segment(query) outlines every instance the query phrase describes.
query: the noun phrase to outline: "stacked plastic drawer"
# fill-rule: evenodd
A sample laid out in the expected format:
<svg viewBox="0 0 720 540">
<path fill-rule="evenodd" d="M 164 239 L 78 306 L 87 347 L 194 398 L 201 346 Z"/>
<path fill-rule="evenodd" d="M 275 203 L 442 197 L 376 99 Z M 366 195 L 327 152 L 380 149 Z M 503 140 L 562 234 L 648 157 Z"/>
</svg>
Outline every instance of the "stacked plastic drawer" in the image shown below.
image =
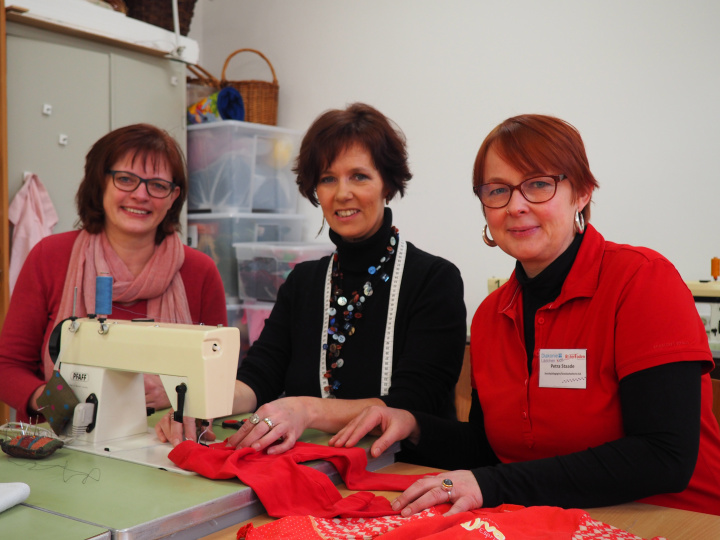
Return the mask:
<svg viewBox="0 0 720 540">
<path fill-rule="evenodd" d="M 189 181 L 188 208 L 188 244 L 206 253 L 216 262 L 225 286 L 229 322 L 241 330 L 241 358 L 259 334 L 276 298 L 278 289 L 297 262 L 319 258 L 332 252 L 332 245 L 303 242 L 305 217 L 297 212 L 298 189 L 292 169 L 303 134 L 295 130 L 239 121 L 222 121 L 188 126 L 188 159 Z"/>
</svg>

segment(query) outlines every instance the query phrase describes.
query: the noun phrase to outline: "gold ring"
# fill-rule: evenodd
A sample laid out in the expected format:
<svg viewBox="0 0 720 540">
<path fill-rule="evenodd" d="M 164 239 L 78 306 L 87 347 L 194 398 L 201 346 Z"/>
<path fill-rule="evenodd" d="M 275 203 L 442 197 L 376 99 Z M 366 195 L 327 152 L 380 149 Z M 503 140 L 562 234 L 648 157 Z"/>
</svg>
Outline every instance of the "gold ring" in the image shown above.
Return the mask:
<svg viewBox="0 0 720 540">
<path fill-rule="evenodd" d="M 441 489 L 446 492 L 451 492 L 453 488 L 453 484 L 452 480 L 448 479 L 444 479 L 441 485 Z"/>
<path fill-rule="evenodd" d="M 274 426 L 273 422 L 267 417 L 263 419 L 263 422 L 266 423 L 269 428 L 269 430 L 271 430 L 275 427 Z"/>
</svg>

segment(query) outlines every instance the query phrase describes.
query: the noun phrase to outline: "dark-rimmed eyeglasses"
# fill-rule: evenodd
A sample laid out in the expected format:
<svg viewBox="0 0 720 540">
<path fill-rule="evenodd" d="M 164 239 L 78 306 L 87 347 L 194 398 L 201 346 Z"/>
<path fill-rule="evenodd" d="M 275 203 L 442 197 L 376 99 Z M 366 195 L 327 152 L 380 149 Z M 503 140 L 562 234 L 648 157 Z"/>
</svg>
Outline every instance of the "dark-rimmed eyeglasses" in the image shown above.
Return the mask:
<svg viewBox="0 0 720 540">
<path fill-rule="evenodd" d="M 559 175 L 546 175 L 529 178 L 515 186 L 508 184 L 496 182 L 481 184 L 472 188 L 485 207 L 495 209 L 504 207 L 509 203 L 514 191 L 518 190 L 529 203 L 543 203 L 552 199 L 556 193 L 557 187 L 557 183 L 567 178 L 563 173 Z"/>
<path fill-rule="evenodd" d="M 177 184 L 172 182 L 157 178 L 145 179 L 126 171 L 121 171 L 109 170 L 108 172 L 112 177 L 113 183 L 116 188 L 125 192 L 134 192 L 141 184 L 145 184 L 149 196 L 161 199 L 166 198 L 171 195 Z"/>
</svg>

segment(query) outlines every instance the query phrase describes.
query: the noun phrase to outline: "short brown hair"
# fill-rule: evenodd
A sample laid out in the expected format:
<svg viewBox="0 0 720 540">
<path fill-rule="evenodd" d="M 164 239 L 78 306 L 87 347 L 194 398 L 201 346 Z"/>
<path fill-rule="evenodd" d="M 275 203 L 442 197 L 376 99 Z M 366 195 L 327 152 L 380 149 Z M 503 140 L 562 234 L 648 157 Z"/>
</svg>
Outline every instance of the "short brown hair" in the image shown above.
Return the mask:
<svg viewBox="0 0 720 540">
<path fill-rule="evenodd" d="M 75 201 L 79 217 L 76 224 L 92 234 L 99 234 L 105 226 L 105 214 L 103 204 L 104 193 L 109 181 L 108 172 L 115 163 L 129 154 L 134 164 L 139 159 L 146 164 L 154 165 L 160 162 L 166 162 L 172 175 L 172 180 L 180 189 L 180 193 L 156 231 L 155 243 L 159 244 L 167 235 L 181 230 L 180 221 L 180 214 L 187 195 L 187 176 L 185 159 L 182 150 L 176 140 L 164 130 L 148 124 L 134 124 L 117 129 L 103 136 L 92 146 L 86 157 L 85 173 L 76 195 Z"/>
<path fill-rule="evenodd" d="M 484 168 L 487 154 L 491 146 L 507 162 L 520 171 L 529 174 L 542 172 L 566 175 L 575 194 L 588 192 L 591 196 L 593 190 L 599 188 L 599 184 L 591 172 L 583 141 L 577 129 L 567 122 L 556 117 L 534 114 L 526 114 L 507 119 L 492 130 L 483 141 L 476 158 L 473 173 L 473 186 L 478 186 L 484 183 Z M 582 211 L 585 221 L 590 220 L 590 200 Z"/>
<path fill-rule="evenodd" d="M 388 194 L 385 200 L 389 201 L 398 193 L 403 196 L 407 183 L 412 177 L 407 160 L 406 140 L 401 130 L 389 119 L 373 107 L 362 103 L 354 103 L 343 109 L 329 110 L 317 117 L 304 136 L 294 169 L 300 193 L 315 206 L 320 205 L 315 191 L 321 175 L 333 162 L 339 154 L 357 143 L 368 150 L 375 166 L 382 178 Z"/>
</svg>

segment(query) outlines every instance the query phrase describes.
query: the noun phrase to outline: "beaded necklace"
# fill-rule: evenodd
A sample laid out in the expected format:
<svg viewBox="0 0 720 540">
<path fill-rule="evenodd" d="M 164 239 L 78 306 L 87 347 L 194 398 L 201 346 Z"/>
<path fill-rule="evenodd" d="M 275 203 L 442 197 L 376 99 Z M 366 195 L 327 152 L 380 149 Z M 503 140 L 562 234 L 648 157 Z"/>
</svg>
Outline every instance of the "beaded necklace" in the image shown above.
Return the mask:
<svg viewBox="0 0 720 540">
<path fill-rule="evenodd" d="M 342 289 L 343 275 L 340 269 L 337 250 L 333 253 L 331 279 L 332 294 L 327 312 L 329 318 L 328 331 L 328 342 L 322 345 L 325 352 L 326 370 L 323 375 L 326 380 L 325 390 L 332 398 L 341 385 L 336 373 L 344 364 L 344 360 L 340 356 L 341 350 L 349 337 L 355 334 L 355 319 L 362 319 L 362 312 L 368 299 L 374 292 L 374 286 L 385 283 L 391 278 L 383 269 L 394 257 L 399 237 L 398 229 L 393 226 L 386 252 L 380 259 L 379 264 L 368 267 L 368 277 L 362 288 L 362 294 L 355 290 L 349 295 L 345 295 Z"/>
</svg>

